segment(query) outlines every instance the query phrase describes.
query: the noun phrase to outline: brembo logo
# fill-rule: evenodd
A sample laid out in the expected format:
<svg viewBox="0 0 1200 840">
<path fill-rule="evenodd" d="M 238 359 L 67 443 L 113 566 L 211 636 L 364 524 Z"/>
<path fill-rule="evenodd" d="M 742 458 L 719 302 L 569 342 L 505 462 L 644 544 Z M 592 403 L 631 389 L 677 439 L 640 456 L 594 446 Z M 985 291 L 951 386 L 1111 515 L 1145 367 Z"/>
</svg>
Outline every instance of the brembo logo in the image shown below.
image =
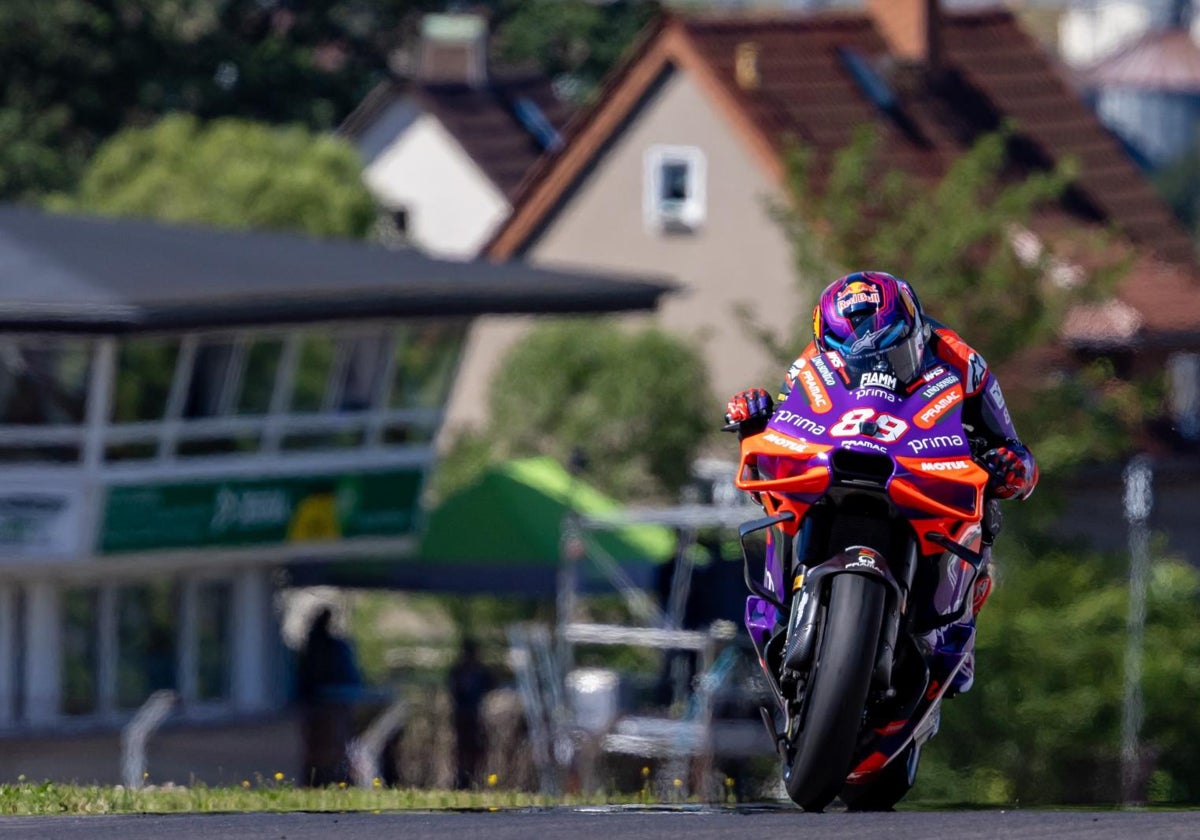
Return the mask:
<svg viewBox="0 0 1200 840">
<path fill-rule="evenodd" d="M 921 462 L 919 466 L 922 471 L 952 471 L 966 469 L 971 465 L 967 461 L 961 460 L 943 461 L 937 462 L 925 461 Z"/>
<path fill-rule="evenodd" d="M 919 428 L 929 429 L 955 405 L 962 400 L 962 393 L 961 389 L 956 388 L 947 392 L 934 402 L 926 406 L 916 417 L 916 423 Z"/>
<path fill-rule="evenodd" d="M 908 441 L 908 445 L 914 454 L 919 453 L 927 449 L 933 449 L 955 447 L 962 447 L 966 445 L 964 439 L 958 435 L 940 435 L 927 438 L 919 438 Z"/>
<path fill-rule="evenodd" d="M 813 435 L 824 435 L 827 431 L 826 426 L 817 423 L 805 416 L 789 410 L 779 410 L 773 416 L 773 420 L 791 425 L 809 433 Z"/>
</svg>

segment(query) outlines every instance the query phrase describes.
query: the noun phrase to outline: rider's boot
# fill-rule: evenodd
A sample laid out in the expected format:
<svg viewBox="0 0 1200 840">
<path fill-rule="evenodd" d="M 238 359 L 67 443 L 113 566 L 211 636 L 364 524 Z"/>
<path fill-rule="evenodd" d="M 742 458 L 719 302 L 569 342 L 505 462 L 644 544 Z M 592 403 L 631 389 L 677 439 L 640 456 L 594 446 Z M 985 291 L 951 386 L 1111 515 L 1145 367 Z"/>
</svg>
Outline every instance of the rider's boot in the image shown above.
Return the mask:
<svg viewBox="0 0 1200 840">
<path fill-rule="evenodd" d="M 932 648 L 931 659 L 932 670 L 944 672 L 950 670 L 961 656 L 964 661 L 952 679 L 944 697 L 949 698 L 966 692 L 973 686 L 975 658 L 974 654 L 976 617 L 990 595 L 992 587 L 991 568 L 991 545 L 983 545 L 981 552 L 984 559 L 973 588 L 970 614 L 964 619 L 932 632 L 930 642 Z"/>
</svg>

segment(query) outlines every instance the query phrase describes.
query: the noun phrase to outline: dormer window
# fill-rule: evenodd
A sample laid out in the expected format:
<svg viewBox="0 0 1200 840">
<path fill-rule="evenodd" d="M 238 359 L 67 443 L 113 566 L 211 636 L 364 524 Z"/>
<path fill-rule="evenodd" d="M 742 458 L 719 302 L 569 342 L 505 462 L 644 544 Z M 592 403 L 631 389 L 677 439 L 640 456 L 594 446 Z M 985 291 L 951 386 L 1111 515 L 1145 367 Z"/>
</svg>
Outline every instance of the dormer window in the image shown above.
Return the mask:
<svg viewBox="0 0 1200 840">
<path fill-rule="evenodd" d="M 645 159 L 644 188 L 644 215 L 647 228 L 652 232 L 679 233 L 692 233 L 704 223 L 706 215 L 706 167 L 703 152 L 695 147 L 673 146 L 654 146 L 647 151 Z"/>
</svg>

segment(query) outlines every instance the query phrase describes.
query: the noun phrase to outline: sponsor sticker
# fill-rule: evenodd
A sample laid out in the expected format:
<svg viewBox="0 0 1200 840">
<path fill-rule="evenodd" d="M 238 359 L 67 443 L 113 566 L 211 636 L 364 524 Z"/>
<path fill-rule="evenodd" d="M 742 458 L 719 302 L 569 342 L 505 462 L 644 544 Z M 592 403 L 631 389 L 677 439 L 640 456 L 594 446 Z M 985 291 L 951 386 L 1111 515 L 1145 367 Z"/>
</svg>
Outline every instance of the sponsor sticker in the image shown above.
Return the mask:
<svg viewBox="0 0 1200 840">
<path fill-rule="evenodd" d="M 809 434 L 816 436 L 824 435 L 828 429 L 825 425 L 817 423 L 807 416 L 788 410 L 779 410 L 772 417 L 772 422 L 779 422 L 789 425 Z"/>
<path fill-rule="evenodd" d="M 915 417 L 915 422 L 918 427 L 924 429 L 930 429 L 962 401 L 963 397 L 962 389 L 956 386 L 934 399 L 918 412 Z"/>
<path fill-rule="evenodd" d="M 806 365 L 800 368 L 797 379 L 797 383 L 804 391 L 808 398 L 810 406 L 815 413 L 822 414 L 832 409 L 832 404 L 824 387 L 814 370 L 811 366 Z"/>
<path fill-rule="evenodd" d="M 940 365 L 922 374 L 922 379 L 926 382 L 930 382 L 942 376 L 947 372 L 945 367 Z"/>
<path fill-rule="evenodd" d="M 895 394 L 890 391 L 879 388 L 860 388 L 854 392 L 855 399 L 868 399 L 883 400 L 889 402 L 896 402 L 898 398 Z"/>
<path fill-rule="evenodd" d="M 810 451 L 806 445 L 801 441 L 796 441 L 786 437 L 773 433 L 769 433 L 764 436 L 764 440 L 768 442 L 789 450 L 801 453 L 806 453 Z"/>
<path fill-rule="evenodd" d="M 966 394 L 975 394 L 982 386 L 983 382 L 987 375 L 988 367 L 986 362 L 980 354 L 976 353 L 971 353 L 968 359 L 967 367 Z"/>
<path fill-rule="evenodd" d="M 857 439 L 850 439 L 842 442 L 842 447 L 851 447 L 868 448 L 886 454 L 890 451 L 886 447 L 870 441 Z"/>
<path fill-rule="evenodd" d="M 818 373 L 827 387 L 833 387 L 836 381 L 835 376 L 823 359 L 819 356 L 812 358 L 811 364 Z"/>
<path fill-rule="evenodd" d="M 926 399 L 930 399 L 958 382 L 957 377 L 952 376 L 948 376 L 937 381 L 925 388 L 921 392 L 921 396 Z"/>
<path fill-rule="evenodd" d="M 840 290 L 836 298 L 835 305 L 839 315 L 845 315 L 847 311 L 861 304 L 867 303 L 879 306 L 881 302 L 880 290 L 874 285 L 866 282 L 856 281 L 847 284 L 844 288 Z"/>
<path fill-rule="evenodd" d="M 960 448 L 967 445 L 962 436 L 955 434 L 950 435 L 940 435 L 909 440 L 908 445 L 913 454 L 918 454 L 928 449 Z"/>
<path fill-rule="evenodd" d="M 863 373 L 860 378 L 859 385 L 860 388 L 869 387 L 877 387 L 891 390 L 895 390 L 897 386 L 897 378 L 893 375 L 882 372 L 873 371 Z"/>
<path fill-rule="evenodd" d="M 918 468 L 923 471 L 946 472 L 967 469 L 972 465 L 964 460 L 956 460 L 952 461 L 921 461 Z"/>
</svg>

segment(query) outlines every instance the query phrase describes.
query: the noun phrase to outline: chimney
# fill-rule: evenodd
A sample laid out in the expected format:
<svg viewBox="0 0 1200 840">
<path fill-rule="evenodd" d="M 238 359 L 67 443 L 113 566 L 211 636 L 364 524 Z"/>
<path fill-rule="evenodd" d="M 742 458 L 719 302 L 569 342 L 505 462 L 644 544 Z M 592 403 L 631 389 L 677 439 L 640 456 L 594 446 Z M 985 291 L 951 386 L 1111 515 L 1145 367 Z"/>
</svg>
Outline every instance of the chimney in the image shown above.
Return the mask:
<svg viewBox="0 0 1200 840">
<path fill-rule="evenodd" d="M 868 11 L 877 28 L 883 36 L 891 53 L 903 61 L 925 64 L 928 69 L 938 69 L 943 57 L 941 23 L 942 13 L 939 0 L 867 0 Z"/>
<path fill-rule="evenodd" d="M 487 83 L 487 23 L 482 16 L 469 14 L 428 14 L 421 20 L 419 53 L 416 74 L 417 80 L 428 83 L 460 83 L 479 88 Z"/>
<path fill-rule="evenodd" d="M 757 90 L 761 84 L 761 80 L 759 68 L 759 45 L 755 42 L 739 42 L 735 49 L 735 76 L 738 86 L 745 90 Z"/>
</svg>

